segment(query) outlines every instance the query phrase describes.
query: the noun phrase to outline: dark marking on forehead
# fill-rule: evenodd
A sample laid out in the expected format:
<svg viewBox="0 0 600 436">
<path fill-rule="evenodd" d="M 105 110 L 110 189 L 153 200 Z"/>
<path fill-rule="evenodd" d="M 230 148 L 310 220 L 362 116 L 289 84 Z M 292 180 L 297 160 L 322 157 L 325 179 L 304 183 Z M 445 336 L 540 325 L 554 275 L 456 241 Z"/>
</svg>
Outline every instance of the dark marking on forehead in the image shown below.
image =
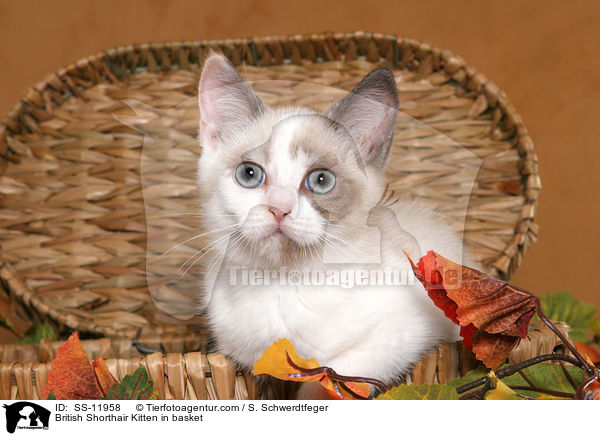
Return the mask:
<svg viewBox="0 0 600 436">
<path fill-rule="evenodd" d="M 258 163 L 262 165 L 267 165 L 269 162 L 269 155 L 270 143 L 268 140 L 267 142 L 244 152 L 241 155 L 241 161 L 249 161 Z"/>
<path fill-rule="evenodd" d="M 331 148 L 336 146 L 331 143 L 330 139 L 323 135 L 305 132 L 296 132 L 291 141 L 290 146 L 290 155 L 295 158 L 301 153 L 306 155 L 315 159 L 332 160 L 338 160 L 338 151 Z"/>
<path fill-rule="evenodd" d="M 333 172 L 337 179 L 336 187 L 330 193 L 322 195 L 312 193 L 305 189 L 301 191 L 307 198 L 313 208 L 326 220 L 337 221 L 342 219 L 355 208 L 360 207 L 362 201 L 365 184 L 364 172 L 356 164 L 352 158 L 348 162 L 348 157 L 354 157 L 351 146 L 348 142 L 348 136 L 336 129 L 332 121 L 320 115 L 310 114 L 291 117 L 287 120 L 294 118 L 300 122 L 296 124 L 288 145 L 291 158 L 297 158 L 301 153 L 309 158 L 307 173 L 315 169 L 324 168 Z M 278 128 L 285 128 L 285 120 L 279 123 Z"/>
<path fill-rule="evenodd" d="M 318 167 L 327 168 L 349 164 L 364 172 L 358 149 L 350 135 L 344 130 L 335 129 L 335 122 L 319 115 L 318 118 L 311 118 L 304 128 L 295 131 L 290 144 L 290 153 L 292 157 L 296 157 L 301 153 L 309 157 L 313 161 L 310 165 L 314 168 Z"/>
<path fill-rule="evenodd" d="M 341 165 L 344 159 L 346 151 L 336 139 L 328 132 L 315 132 L 309 128 L 297 131 L 293 136 L 289 145 L 291 158 L 297 158 L 301 153 L 308 157 L 310 163 L 308 165 L 313 168 L 330 168 Z"/>
</svg>

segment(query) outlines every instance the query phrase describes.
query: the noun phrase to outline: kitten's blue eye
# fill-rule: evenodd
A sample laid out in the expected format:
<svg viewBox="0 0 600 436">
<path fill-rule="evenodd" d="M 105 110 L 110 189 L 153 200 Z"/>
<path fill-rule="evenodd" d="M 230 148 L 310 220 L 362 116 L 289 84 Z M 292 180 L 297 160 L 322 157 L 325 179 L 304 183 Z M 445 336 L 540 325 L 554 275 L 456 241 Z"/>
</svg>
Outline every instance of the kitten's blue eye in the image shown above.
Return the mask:
<svg viewBox="0 0 600 436">
<path fill-rule="evenodd" d="M 327 170 L 323 169 L 317 169 L 308 174 L 306 178 L 306 185 L 309 190 L 316 194 L 325 194 L 329 192 L 334 188 L 336 184 L 336 180 L 335 175 L 331 172 Z"/>
<path fill-rule="evenodd" d="M 235 177 L 238 183 L 245 188 L 252 189 L 256 188 L 260 186 L 264 183 L 265 178 L 265 174 L 263 170 L 259 165 L 252 163 L 248 162 L 244 162 L 239 165 L 236 169 L 235 173 Z"/>
</svg>

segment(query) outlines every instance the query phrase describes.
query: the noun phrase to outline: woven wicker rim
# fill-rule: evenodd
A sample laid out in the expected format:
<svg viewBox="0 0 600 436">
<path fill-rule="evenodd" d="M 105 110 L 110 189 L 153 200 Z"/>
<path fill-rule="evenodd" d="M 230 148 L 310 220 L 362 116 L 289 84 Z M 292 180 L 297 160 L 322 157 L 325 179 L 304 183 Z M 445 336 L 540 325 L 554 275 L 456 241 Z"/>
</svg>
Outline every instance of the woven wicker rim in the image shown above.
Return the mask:
<svg viewBox="0 0 600 436">
<path fill-rule="evenodd" d="M 191 65 L 200 63 L 209 49 L 224 53 L 234 65 L 247 64 L 261 67 L 274 65 L 316 63 L 333 60 L 349 61 L 361 58 L 371 62 L 385 61 L 394 68 L 405 68 L 424 75 L 443 69 L 460 87 L 484 96 L 489 107 L 495 109 L 499 118 L 498 123 L 504 131 L 511 131 L 513 144 L 520 157 L 518 170 L 521 176 L 521 193 L 525 199 L 513 236 L 492 266 L 496 275 L 506 278 L 518 267 L 531 241 L 535 240 L 537 225 L 533 223 L 539 190 L 541 185 L 533 144 L 519 115 L 500 89 L 452 53 L 411 39 L 375 33 L 355 32 L 283 36 L 266 36 L 250 38 L 172 42 L 121 46 L 80 60 L 50 75 L 26 91 L 20 102 L 10 111 L 0 126 L 0 154 L 7 162 L 16 159 L 8 144 L 7 136 L 27 132 L 30 121 L 46 119 L 48 110 L 62 102 L 59 98 L 66 98 L 65 91 L 79 97 L 81 88 L 88 82 L 93 85 L 105 81 L 116 82 L 130 74 L 144 69 L 150 72 L 165 72 L 176 68 L 189 69 Z M 22 282 L 6 263 L 0 261 L 0 276 L 19 300 L 65 325 L 104 334 L 133 336 L 134 332 L 119 332 L 108 329 L 94 329 L 77 322 L 44 302 Z M 58 97 L 56 90 L 62 90 L 63 94 Z"/>
<path fill-rule="evenodd" d="M 234 362 L 221 354 L 206 352 L 206 336 L 191 333 L 184 335 L 155 335 L 139 338 L 138 343 L 148 351 L 155 350 L 163 351 L 142 355 L 132 344 L 131 339 L 119 338 L 105 338 L 81 341 L 89 359 L 103 356 L 111 373 L 120 381 L 126 374 L 131 374 L 140 366 L 145 366 L 162 399 L 279 399 L 288 398 L 294 387 L 275 383 L 258 386 L 250 375 L 236 370 Z M 17 345 L 0 345 L 0 400 L 10 400 L 41 399 L 51 366 L 51 361 L 64 341 L 56 342 L 43 341 L 39 344 Z M 443 384 L 453 379 L 464 375 L 479 364 L 474 355 L 459 343 L 455 342 L 441 345 L 424 357 L 413 368 L 405 382 L 417 384 Z M 510 355 L 510 361 L 517 363 L 538 355 L 550 353 L 559 343 L 558 337 L 539 321 L 533 325 L 528 335 Z M 567 336 L 569 327 L 559 322 L 558 326 Z"/>
</svg>

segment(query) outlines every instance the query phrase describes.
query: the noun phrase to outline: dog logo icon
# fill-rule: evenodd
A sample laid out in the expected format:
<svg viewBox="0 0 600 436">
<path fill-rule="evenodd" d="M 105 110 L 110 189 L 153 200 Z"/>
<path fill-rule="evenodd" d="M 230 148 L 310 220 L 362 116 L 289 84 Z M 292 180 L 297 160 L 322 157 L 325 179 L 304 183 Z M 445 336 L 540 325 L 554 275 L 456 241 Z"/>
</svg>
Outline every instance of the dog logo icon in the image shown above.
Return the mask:
<svg viewBox="0 0 600 436">
<path fill-rule="evenodd" d="M 12 434 L 17 428 L 22 429 L 48 429 L 51 412 L 43 407 L 31 402 L 22 401 L 8 405 L 4 405 L 6 416 L 6 426 L 7 432 Z"/>
</svg>

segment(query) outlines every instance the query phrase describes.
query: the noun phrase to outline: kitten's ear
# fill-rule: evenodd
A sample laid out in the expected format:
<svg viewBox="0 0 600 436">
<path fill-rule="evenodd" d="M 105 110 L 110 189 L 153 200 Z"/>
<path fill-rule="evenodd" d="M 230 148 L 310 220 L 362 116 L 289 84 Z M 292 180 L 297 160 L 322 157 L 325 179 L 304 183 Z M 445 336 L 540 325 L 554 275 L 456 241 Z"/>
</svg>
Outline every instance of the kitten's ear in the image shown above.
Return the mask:
<svg viewBox="0 0 600 436">
<path fill-rule="evenodd" d="M 212 144 L 217 136 L 224 130 L 232 127 L 238 123 L 246 121 L 263 113 L 264 109 L 263 103 L 243 80 L 232 65 L 224 56 L 214 54 L 206 58 L 200 80 L 198 94 L 200 114 L 200 133 L 203 146 Z"/>
<path fill-rule="evenodd" d="M 395 123 L 398 112 L 398 93 L 392 72 L 386 68 L 378 68 L 370 73 L 344 98 L 334 104 L 323 114 L 345 128 L 352 137 L 364 162 L 379 167 L 383 167 L 387 159 L 391 146 Z"/>
</svg>

